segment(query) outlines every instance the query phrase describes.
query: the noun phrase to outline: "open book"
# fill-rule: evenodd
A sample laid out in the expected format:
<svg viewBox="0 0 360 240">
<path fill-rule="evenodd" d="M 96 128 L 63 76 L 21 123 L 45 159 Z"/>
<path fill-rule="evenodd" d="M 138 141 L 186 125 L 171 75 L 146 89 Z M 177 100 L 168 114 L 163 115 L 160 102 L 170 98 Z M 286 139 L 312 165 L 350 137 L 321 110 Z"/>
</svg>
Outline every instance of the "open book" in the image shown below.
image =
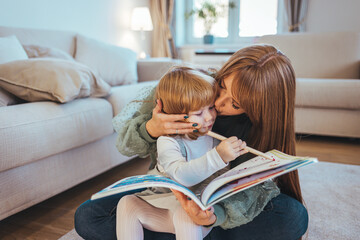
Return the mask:
<svg viewBox="0 0 360 240">
<path fill-rule="evenodd" d="M 276 150 L 272 150 L 266 153 L 267 155 L 271 156 L 272 160 L 269 160 L 259 156 L 251 159 L 235 167 L 214 179 L 203 189 L 201 195 L 197 196 L 189 189 L 173 180 L 163 176 L 157 175 L 141 175 L 125 178 L 118 181 L 97 193 L 93 194 L 91 198 L 93 200 L 119 193 L 137 189 L 141 189 L 149 187 L 164 187 L 174 189 L 184 193 L 200 206 L 200 208 L 204 210 L 218 202 L 236 193 L 261 183 L 265 181 L 276 177 L 297 169 L 300 167 L 314 163 L 318 161 L 316 158 L 291 156 Z"/>
</svg>

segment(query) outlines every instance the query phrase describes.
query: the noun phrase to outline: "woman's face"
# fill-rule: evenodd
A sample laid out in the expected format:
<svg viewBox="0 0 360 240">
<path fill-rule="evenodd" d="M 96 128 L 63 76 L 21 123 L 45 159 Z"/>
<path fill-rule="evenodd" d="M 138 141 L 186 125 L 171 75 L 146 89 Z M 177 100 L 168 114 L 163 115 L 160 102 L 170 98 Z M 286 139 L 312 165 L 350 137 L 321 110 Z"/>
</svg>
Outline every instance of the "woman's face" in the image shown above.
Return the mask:
<svg viewBox="0 0 360 240">
<path fill-rule="evenodd" d="M 231 91 L 232 84 L 234 76 L 229 76 L 219 82 L 219 94 L 215 102 L 215 107 L 218 113 L 218 115 L 237 115 L 241 114 L 245 112 L 241 107 L 239 103 L 233 98 Z"/>
</svg>

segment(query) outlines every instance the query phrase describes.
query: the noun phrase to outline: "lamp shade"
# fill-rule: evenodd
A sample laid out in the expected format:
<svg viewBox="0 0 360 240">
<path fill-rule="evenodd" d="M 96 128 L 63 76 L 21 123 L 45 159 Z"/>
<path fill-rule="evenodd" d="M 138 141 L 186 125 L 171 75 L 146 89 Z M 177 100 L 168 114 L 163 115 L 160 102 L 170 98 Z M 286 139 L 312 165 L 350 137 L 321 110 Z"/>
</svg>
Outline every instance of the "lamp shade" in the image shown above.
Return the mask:
<svg viewBox="0 0 360 240">
<path fill-rule="evenodd" d="M 148 7 L 137 7 L 133 9 L 132 14 L 131 25 L 131 29 L 137 31 L 151 31 L 153 30 L 153 26 L 152 21 Z"/>
</svg>

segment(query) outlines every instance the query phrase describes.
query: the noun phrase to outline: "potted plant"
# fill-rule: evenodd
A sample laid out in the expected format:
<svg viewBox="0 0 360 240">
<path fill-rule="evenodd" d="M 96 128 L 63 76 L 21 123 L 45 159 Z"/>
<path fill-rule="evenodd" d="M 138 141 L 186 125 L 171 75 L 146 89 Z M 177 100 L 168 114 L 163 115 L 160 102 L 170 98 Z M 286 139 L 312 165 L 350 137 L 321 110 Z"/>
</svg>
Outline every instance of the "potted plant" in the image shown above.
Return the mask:
<svg viewBox="0 0 360 240">
<path fill-rule="evenodd" d="M 205 44 L 212 44 L 214 39 L 214 37 L 211 33 L 212 28 L 214 24 L 218 21 L 218 18 L 224 16 L 224 15 L 228 9 L 229 6 L 229 8 L 233 8 L 235 7 L 235 3 L 230 1 L 228 6 L 227 6 L 223 4 L 213 3 L 209 1 L 205 0 L 201 5 L 200 8 L 193 9 L 189 12 L 185 12 L 185 18 L 188 19 L 192 16 L 195 15 L 204 21 L 204 26 L 205 30 L 204 41 Z"/>
</svg>

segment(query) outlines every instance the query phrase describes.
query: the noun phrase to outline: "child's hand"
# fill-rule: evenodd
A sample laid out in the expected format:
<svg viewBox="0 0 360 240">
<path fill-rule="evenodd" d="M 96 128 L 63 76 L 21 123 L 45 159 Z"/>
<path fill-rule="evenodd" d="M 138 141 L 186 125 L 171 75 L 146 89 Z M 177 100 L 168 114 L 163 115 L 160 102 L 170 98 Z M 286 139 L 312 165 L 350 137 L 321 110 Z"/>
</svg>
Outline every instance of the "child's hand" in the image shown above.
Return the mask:
<svg viewBox="0 0 360 240">
<path fill-rule="evenodd" d="M 239 156 L 248 152 L 245 148 L 246 148 L 246 142 L 243 141 L 234 136 L 221 141 L 221 142 L 216 148 L 216 149 L 218 153 L 225 163 L 229 163 L 231 161 L 235 159 Z"/>
</svg>

